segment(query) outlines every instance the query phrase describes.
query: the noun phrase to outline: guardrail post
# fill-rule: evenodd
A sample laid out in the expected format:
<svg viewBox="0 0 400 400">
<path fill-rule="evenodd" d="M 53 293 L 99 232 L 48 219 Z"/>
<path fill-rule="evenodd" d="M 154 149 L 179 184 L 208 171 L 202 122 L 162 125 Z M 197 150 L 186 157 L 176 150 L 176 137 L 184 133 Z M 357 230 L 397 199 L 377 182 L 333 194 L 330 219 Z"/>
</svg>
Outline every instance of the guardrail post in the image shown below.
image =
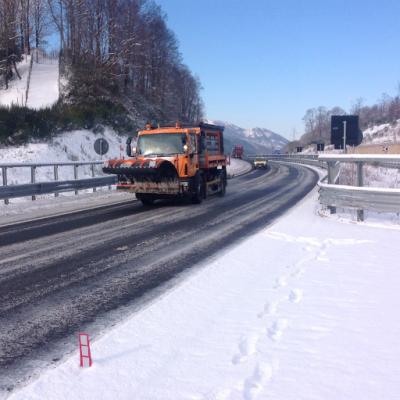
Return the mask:
<svg viewBox="0 0 400 400">
<path fill-rule="evenodd" d="M 91 165 L 91 170 L 92 178 L 96 177 L 95 176 L 95 171 L 94 166 L 96 165 L 92 164 Z M 96 192 L 96 187 L 93 187 L 93 192 Z"/>
<path fill-rule="evenodd" d="M 2 167 L 2 178 L 3 186 L 7 186 L 7 167 Z M 9 203 L 9 199 L 4 199 L 4 202 L 7 206 Z"/>
<path fill-rule="evenodd" d="M 36 181 L 36 166 L 31 166 L 31 184 L 34 184 Z M 36 196 L 34 195 L 32 195 L 32 201 L 36 200 Z"/>
<path fill-rule="evenodd" d="M 78 164 L 74 164 L 74 179 L 77 180 L 78 178 Z M 75 190 L 75 195 L 78 195 L 78 190 Z"/>
<path fill-rule="evenodd" d="M 335 177 L 333 176 L 334 174 L 334 163 L 332 162 L 327 162 L 328 168 L 328 184 L 334 184 Z M 329 209 L 331 214 L 335 214 L 336 212 L 336 207 L 332 206 L 328 206 L 328 210 Z"/>
<path fill-rule="evenodd" d="M 57 181 L 59 180 L 58 170 L 58 166 L 56 163 L 54 166 L 54 180 Z M 59 194 L 57 193 L 59 192 L 55 192 L 55 197 L 58 197 Z"/>
<path fill-rule="evenodd" d="M 357 184 L 360 188 L 361 187 L 363 186 L 363 162 L 357 162 Z M 364 210 L 362 209 L 358 209 L 357 212 L 357 220 L 360 221 L 364 221 Z"/>
</svg>

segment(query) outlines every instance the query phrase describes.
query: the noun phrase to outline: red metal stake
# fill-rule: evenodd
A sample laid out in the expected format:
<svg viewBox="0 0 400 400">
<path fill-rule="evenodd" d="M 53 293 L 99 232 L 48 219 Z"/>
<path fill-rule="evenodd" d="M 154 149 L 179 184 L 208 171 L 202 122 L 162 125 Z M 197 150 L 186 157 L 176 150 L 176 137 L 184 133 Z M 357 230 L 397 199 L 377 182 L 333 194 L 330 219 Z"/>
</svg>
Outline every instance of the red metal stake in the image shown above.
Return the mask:
<svg viewBox="0 0 400 400">
<path fill-rule="evenodd" d="M 89 335 L 85 333 L 79 333 L 79 338 L 80 358 L 80 366 L 83 367 L 91 367 L 92 365 L 92 361 L 90 347 Z"/>
</svg>

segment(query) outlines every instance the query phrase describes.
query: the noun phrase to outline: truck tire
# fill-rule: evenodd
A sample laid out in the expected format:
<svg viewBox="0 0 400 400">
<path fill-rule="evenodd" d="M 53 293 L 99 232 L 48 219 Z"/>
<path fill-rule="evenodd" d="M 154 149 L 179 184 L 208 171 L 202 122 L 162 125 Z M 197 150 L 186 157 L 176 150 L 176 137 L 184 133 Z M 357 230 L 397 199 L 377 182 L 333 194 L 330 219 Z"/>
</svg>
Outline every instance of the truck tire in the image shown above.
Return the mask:
<svg viewBox="0 0 400 400">
<path fill-rule="evenodd" d="M 141 201 L 144 206 L 150 206 L 154 204 L 155 200 L 156 199 L 152 196 L 144 194 L 138 195 L 140 194 L 136 195 L 137 199 Z"/>
<path fill-rule="evenodd" d="M 200 174 L 196 174 L 193 187 L 193 191 L 191 199 L 192 204 L 199 204 L 202 202 L 204 195 L 204 185 L 202 177 Z"/>
<path fill-rule="evenodd" d="M 220 191 L 218 192 L 218 196 L 221 197 L 225 196 L 226 192 L 227 181 L 226 178 L 226 171 L 225 173 L 224 169 L 220 175 Z"/>
</svg>

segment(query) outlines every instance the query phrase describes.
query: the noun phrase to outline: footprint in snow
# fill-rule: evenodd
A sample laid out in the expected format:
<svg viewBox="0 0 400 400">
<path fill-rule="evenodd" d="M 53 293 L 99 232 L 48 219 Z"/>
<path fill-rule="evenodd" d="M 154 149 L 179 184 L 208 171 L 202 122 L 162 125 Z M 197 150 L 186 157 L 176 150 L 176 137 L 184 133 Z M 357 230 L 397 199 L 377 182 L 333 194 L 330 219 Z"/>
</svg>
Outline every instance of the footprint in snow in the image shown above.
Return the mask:
<svg viewBox="0 0 400 400">
<path fill-rule="evenodd" d="M 238 348 L 239 352 L 233 357 L 232 362 L 233 364 L 237 364 L 242 362 L 248 357 L 254 354 L 256 351 L 257 344 L 259 339 L 258 335 L 254 334 L 247 337 L 242 338 L 238 346 Z"/>
<path fill-rule="evenodd" d="M 256 367 L 251 377 L 246 380 L 244 384 L 243 395 L 245 400 L 254 400 L 258 395 L 264 387 L 267 382 L 272 378 L 273 370 L 271 365 L 267 363 L 259 363 Z"/>
<path fill-rule="evenodd" d="M 284 319 L 278 319 L 278 320 L 274 322 L 267 332 L 268 332 L 268 336 L 271 340 L 275 341 L 279 341 L 281 338 L 284 332 L 288 326 L 288 320 Z"/>
<path fill-rule="evenodd" d="M 277 311 L 278 303 L 276 302 L 267 302 L 264 307 L 264 310 L 260 313 L 258 314 L 258 318 L 261 318 L 265 316 L 266 315 L 275 315 Z"/>
<path fill-rule="evenodd" d="M 218 392 L 215 396 L 215 400 L 228 400 L 230 397 L 232 391 L 229 389 L 222 389 L 222 390 Z"/>
<path fill-rule="evenodd" d="M 231 398 L 232 389 L 221 389 L 216 391 L 214 390 L 202 395 L 198 395 L 196 394 L 191 396 L 189 400 L 209 400 L 211 399 L 216 400 L 227 400 Z"/>
<path fill-rule="evenodd" d="M 280 276 L 282 277 L 277 278 L 274 286 L 275 289 L 279 289 L 278 288 L 287 286 L 287 278 L 284 276 Z"/>
<path fill-rule="evenodd" d="M 303 250 L 307 252 L 313 252 L 315 249 L 313 247 L 309 246 L 305 246 L 304 248 L 303 246 Z"/>
<path fill-rule="evenodd" d="M 294 289 L 290 291 L 289 298 L 290 302 L 294 303 L 298 303 L 302 300 L 303 294 L 302 290 L 298 289 Z"/>
<path fill-rule="evenodd" d="M 305 271 L 303 268 L 300 268 L 298 269 L 292 273 L 292 276 L 295 277 L 299 277 L 303 275 Z"/>
</svg>

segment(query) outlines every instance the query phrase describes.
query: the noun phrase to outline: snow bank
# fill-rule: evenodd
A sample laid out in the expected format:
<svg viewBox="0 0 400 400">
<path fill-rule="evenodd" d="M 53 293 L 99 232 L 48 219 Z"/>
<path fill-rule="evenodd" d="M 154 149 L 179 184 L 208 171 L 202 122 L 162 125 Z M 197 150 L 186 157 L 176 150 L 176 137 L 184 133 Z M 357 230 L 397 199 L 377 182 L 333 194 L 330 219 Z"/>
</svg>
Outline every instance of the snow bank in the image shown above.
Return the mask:
<svg viewBox="0 0 400 400">
<path fill-rule="evenodd" d="M 316 193 L 271 227 L 262 231 L 208 264 L 203 268 L 93 343 L 94 366 L 89 369 L 80 369 L 78 352 L 11 395 L 9 400 L 50 398 L 60 400 L 73 398 L 162 400 L 251 399 L 309 400 L 314 399 L 334 400 L 349 399 L 397 399 L 400 392 L 400 319 L 396 317 L 400 304 L 398 288 L 400 277 L 398 265 L 400 230 L 371 227 L 366 224 L 343 224 L 334 220 L 318 217 L 315 211 Z"/>
<path fill-rule="evenodd" d="M 29 198 L 25 198 L 25 201 L 10 201 L 9 205 L 0 204 L 0 226 L 8 225 L 30 220 L 50 217 L 52 216 L 71 213 L 83 210 L 93 209 L 126 201 L 134 201 L 135 197 L 132 193 L 128 193 L 117 191 L 112 186 L 110 191 L 107 187 L 96 188 L 96 193 L 91 190 L 79 191 L 79 195 L 75 197 L 74 192 L 61 193 L 57 198 L 53 195 L 41 196 L 40 201 L 33 201 Z"/>
<path fill-rule="evenodd" d="M 232 177 L 242 175 L 252 170 L 252 165 L 248 162 L 240 159 L 232 158 L 230 160 L 230 165 L 227 166 L 227 171 L 228 177 Z"/>
</svg>

